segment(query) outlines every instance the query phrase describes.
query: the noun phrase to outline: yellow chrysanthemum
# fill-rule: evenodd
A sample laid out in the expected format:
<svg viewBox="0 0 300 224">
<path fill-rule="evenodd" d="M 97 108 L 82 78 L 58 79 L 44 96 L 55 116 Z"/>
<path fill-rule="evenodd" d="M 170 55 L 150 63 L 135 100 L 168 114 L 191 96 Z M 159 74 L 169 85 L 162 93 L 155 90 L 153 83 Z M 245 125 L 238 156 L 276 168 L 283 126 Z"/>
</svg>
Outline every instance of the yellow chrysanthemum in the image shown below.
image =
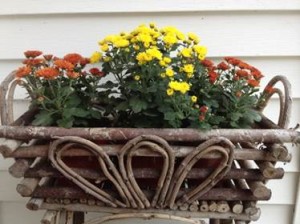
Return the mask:
<svg viewBox="0 0 300 224">
<path fill-rule="evenodd" d="M 184 94 L 188 91 L 190 90 L 190 85 L 186 82 L 170 81 L 169 84 L 169 88 L 170 88 L 176 91 L 180 91 L 183 95 Z"/>
<path fill-rule="evenodd" d="M 106 43 L 102 45 L 101 46 L 101 50 L 105 52 L 108 51 L 109 47 L 110 46 Z"/>
<path fill-rule="evenodd" d="M 102 57 L 102 54 L 99 52 L 95 52 L 91 55 L 90 60 L 91 63 L 96 63 L 100 61 Z"/>
<path fill-rule="evenodd" d="M 141 77 L 139 75 L 135 75 L 134 78 L 136 81 L 139 81 Z"/>
<path fill-rule="evenodd" d="M 164 56 L 163 61 L 168 64 L 171 63 L 171 58 L 167 57 L 165 57 Z"/>
<path fill-rule="evenodd" d="M 118 39 L 115 41 L 114 40 L 114 45 L 118 48 L 128 47 L 130 43 L 127 39 L 120 38 Z"/>
<path fill-rule="evenodd" d="M 166 75 L 165 73 L 161 73 L 160 75 L 163 79 L 164 77 L 165 79 Z"/>
<path fill-rule="evenodd" d="M 191 96 L 191 100 L 193 103 L 197 102 L 197 96 L 193 96 L 195 95 Z"/>
<path fill-rule="evenodd" d="M 167 46 L 168 44 L 169 46 L 174 44 L 178 42 L 178 40 L 175 35 L 169 34 L 165 36 L 164 36 L 163 40 Z"/>
<path fill-rule="evenodd" d="M 192 41 L 197 44 L 200 42 L 200 39 L 196 34 L 192 33 L 188 33 L 188 38 Z"/>
<path fill-rule="evenodd" d="M 198 58 L 201 60 L 204 60 L 206 56 L 207 52 L 207 48 L 204 46 L 196 45 L 193 47 L 195 52 L 198 54 Z"/>
<path fill-rule="evenodd" d="M 149 34 L 142 33 L 137 36 L 137 40 L 143 42 L 144 43 L 148 43 L 148 44 L 152 42 L 153 40 L 152 36 Z"/>
<path fill-rule="evenodd" d="M 192 49 L 190 48 L 184 48 L 183 50 L 182 48 L 181 55 L 187 58 L 193 57 L 192 56 Z"/>
<path fill-rule="evenodd" d="M 193 73 L 187 73 L 187 77 L 190 78 L 194 77 L 193 76 Z"/>
<path fill-rule="evenodd" d="M 166 71 L 166 75 L 169 77 L 173 77 L 174 76 L 174 72 L 171 68 L 167 68 Z"/>
<path fill-rule="evenodd" d="M 193 73 L 194 71 L 194 65 L 190 64 L 188 64 L 184 65 L 185 66 L 181 69 L 185 72 L 188 73 Z"/>
<path fill-rule="evenodd" d="M 146 52 L 148 55 L 159 60 L 162 60 L 162 56 L 163 56 L 161 52 L 156 48 L 150 48 L 152 49 L 147 49 Z"/>
<path fill-rule="evenodd" d="M 168 96 L 172 96 L 174 94 L 174 90 L 170 88 L 168 88 L 167 91 L 166 91 Z"/>
<path fill-rule="evenodd" d="M 152 60 L 153 57 L 149 55 L 145 52 L 141 52 L 136 56 L 136 60 L 137 59 L 139 64 L 143 64 L 147 62 Z"/>
<path fill-rule="evenodd" d="M 160 66 L 165 67 L 167 66 L 166 62 L 162 60 L 160 60 L 159 63 Z"/>
</svg>

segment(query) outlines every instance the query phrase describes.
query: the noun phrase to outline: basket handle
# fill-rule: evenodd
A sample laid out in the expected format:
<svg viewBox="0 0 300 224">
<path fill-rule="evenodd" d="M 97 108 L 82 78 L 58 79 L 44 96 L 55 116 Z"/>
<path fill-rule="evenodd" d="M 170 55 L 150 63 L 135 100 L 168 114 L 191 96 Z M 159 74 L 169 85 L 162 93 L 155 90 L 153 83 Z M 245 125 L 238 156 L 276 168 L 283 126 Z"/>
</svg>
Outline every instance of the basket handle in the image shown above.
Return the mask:
<svg viewBox="0 0 300 224">
<path fill-rule="evenodd" d="M 263 94 L 264 100 L 259 101 L 262 102 L 257 106 L 258 110 L 262 112 L 266 107 L 269 102 L 270 98 L 275 94 L 279 95 L 280 105 L 280 112 L 277 125 L 282 128 L 288 128 L 290 116 L 291 114 L 292 105 L 291 90 L 291 85 L 290 83 L 285 76 L 274 76 L 269 82 L 264 89 L 264 96 Z M 284 93 L 283 91 L 277 88 L 273 88 L 278 82 L 282 82 L 284 89 Z"/>
</svg>

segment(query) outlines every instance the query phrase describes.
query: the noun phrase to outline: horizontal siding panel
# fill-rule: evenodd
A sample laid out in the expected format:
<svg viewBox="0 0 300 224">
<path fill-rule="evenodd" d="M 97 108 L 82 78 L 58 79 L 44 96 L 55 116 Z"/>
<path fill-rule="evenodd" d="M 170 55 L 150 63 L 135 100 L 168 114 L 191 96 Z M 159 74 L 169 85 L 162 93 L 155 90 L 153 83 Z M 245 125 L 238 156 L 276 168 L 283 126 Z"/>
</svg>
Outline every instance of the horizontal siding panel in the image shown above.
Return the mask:
<svg viewBox="0 0 300 224">
<path fill-rule="evenodd" d="M 25 224 L 39 224 L 45 212 L 46 211 L 31 211 L 26 208 L 25 202 L 11 202 L 1 203 L 0 201 L 0 223 L 3 224 L 16 224 L 20 223 Z"/>
<path fill-rule="evenodd" d="M 17 184 L 21 182 L 21 179 L 12 177 L 7 171 L 0 171 L 0 201 L 4 201 L 9 202 L 11 201 L 26 202 L 28 201 L 28 198 L 24 198 L 20 196 L 21 195 L 17 193 L 16 188 Z"/>
<path fill-rule="evenodd" d="M 147 23 L 155 20 L 160 28 L 167 25 L 174 25 L 184 32 L 193 32 L 199 34 L 202 40 L 202 44 L 208 47 L 210 57 L 223 56 L 300 56 L 300 14 L 295 12 L 289 13 L 236 13 L 230 14 L 225 12 L 215 13 L 203 12 L 191 12 L 189 13 L 158 13 L 146 14 L 142 13 L 132 14 L 117 14 L 113 16 L 109 14 L 99 15 L 93 13 L 83 17 L 78 15 L 63 15 L 53 16 L 49 15 L 37 16 L 28 16 L 0 17 L 0 59 L 18 59 L 22 57 L 22 52 L 28 49 L 39 49 L 45 52 L 53 52 L 59 55 L 75 51 L 87 55 L 98 49 L 97 42 L 107 35 L 131 30 L 141 23 Z"/>
<path fill-rule="evenodd" d="M 292 222 L 293 212 L 293 206 L 289 205 L 259 205 L 261 208 L 261 216 L 259 220 L 252 223 L 259 224 L 299 224 L 299 222 Z"/>
<path fill-rule="evenodd" d="M 0 11 L 0 15 L 40 14 L 49 14 L 72 13 L 117 13 L 132 12 L 130 13 L 139 12 L 171 12 L 194 11 L 247 11 L 252 10 L 259 11 L 288 10 L 300 10 L 300 5 L 298 0 L 287 0 L 283 1 L 279 0 L 246 0 L 242 1 L 232 0 L 215 1 L 205 0 L 199 1 L 191 0 L 179 1 L 167 0 L 163 1 L 157 0 L 152 0 L 150 4 L 148 0 L 129 0 L 125 1 L 121 0 L 109 1 L 99 1 L 95 0 L 79 1 L 72 1 L 72 4 L 66 1 L 52 0 L 41 1 L 29 0 L 26 1 L 18 0 L 12 1 L 5 1 L 5 7 L 1 7 Z"/>
<path fill-rule="evenodd" d="M 163 1 L 157 0 L 152 0 L 150 4 L 148 0 L 131 0 L 123 1 L 119 0 L 111 2 L 107 1 L 88 0 L 83 2 L 77 1 L 70 3 L 57 0 L 52 1 L 48 0 L 41 2 L 32 0 L 28 0 L 25 2 L 21 0 L 16 0 L 14 1 L 5 2 L 5 7 L 0 8 L 0 15 L 40 14 L 49 14 L 72 13 L 107 13 L 140 12 L 178 12 L 210 11 L 246 11 L 253 10 L 257 11 L 260 10 L 264 11 L 281 10 L 300 10 L 300 6 L 298 0 L 279 1 L 281 0 L 248 0 L 240 1 L 236 0 L 216 1 L 204 0 L 200 1 L 190 0 L 184 0 L 176 1 L 175 5 L 173 0 L 167 0 Z"/>
</svg>

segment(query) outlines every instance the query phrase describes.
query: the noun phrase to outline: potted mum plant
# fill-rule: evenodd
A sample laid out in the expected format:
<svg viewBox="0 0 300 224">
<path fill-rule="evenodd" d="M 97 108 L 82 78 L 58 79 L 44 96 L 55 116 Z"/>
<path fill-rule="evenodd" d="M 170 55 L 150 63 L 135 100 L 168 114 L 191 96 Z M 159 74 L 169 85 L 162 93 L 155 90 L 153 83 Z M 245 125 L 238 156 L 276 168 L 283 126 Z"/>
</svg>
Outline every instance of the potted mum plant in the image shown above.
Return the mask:
<svg viewBox="0 0 300 224">
<path fill-rule="evenodd" d="M 77 204 L 81 204 L 79 211 L 103 211 L 111 213 L 132 213 L 139 217 L 141 212 L 148 213 L 174 214 L 184 217 L 209 218 L 212 223 L 222 219 L 250 221 L 258 219 L 260 211 L 256 206 L 256 201 L 269 199 L 272 193 L 265 185 L 266 180 L 283 178 L 283 170 L 274 166 L 277 161 L 290 161 L 290 156 L 282 142 L 299 142 L 299 132 L 286 130 L 290 107 L 290 86 L 284 77 L 276 77 L 259 93 L 260 81 L 264 77 L 258 69 L 237 58 L 227 57 L 217 64 L 206 58 L 207 50 L 194 33 L 185 34 L 174 27 L 159 28 L 151 24 L 139 26 L 131 32 L 108 36 L 99 42 L 100 49 L 87 58 L 75 53 L 68 54 L 60 58 L 37 51 L 26 51 L 23 66 L 15 72 L 16 82 L 26 89 L 31 99 L 30 110 L 10 126 L 1 126 L 0 137 L 15 139 L 2 142 L 1 152 L 4 156 L 17 158 L 16 165 L 11 170 L 12 175 L 26 177 L 17 189 L 22 196 L 29 196 L 39 200 L 29 202 L 28 207 L 32 209 L 43 208 L 57 210 L 64 208 L 78 211 Z M 265 117 L 262 112 L 272 94 L 278 94 L 281 100 L 281 113 L 277 125 Z M 273 86 L 279 81 L 284 83 L 285 93 Z M 2 86 L 2 96 L 6 95 L 7 85 L 6 81 Z M 34 139 L 33 143 L 25 146 L 22 142 Z M 41 178 L 48 179 L 40 184 Z"/>
</svg>

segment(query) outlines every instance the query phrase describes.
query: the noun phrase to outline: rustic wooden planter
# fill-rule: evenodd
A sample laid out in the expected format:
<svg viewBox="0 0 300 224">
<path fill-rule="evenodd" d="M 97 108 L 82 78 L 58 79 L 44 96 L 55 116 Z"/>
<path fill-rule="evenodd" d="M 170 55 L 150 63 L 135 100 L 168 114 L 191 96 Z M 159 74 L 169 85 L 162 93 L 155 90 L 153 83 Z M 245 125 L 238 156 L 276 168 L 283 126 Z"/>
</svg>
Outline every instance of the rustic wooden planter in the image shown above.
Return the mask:
<svg viewBox="0 0 300 224">
<path fill-rule="evenodd" d="M 29 111 L 12 123 L 12 95 L 15 85 L 10 76 L 1 84 L 2 118 L 0 151 L 5 158 L 13 158 L 17 161 L 8 169 L 12 176 L 23 178 L 16 190 L 24 197 L 30 197 L 27 207 L 32 210 L 47 209 L 43 223 L 49 223 L 64 208 L 71 217 L 74 212 L 101 212 L 115 215 L 88 221 L 89 224 L 106 222 L 112 220 L 131 218 L 160 219 L 169 219 L 183 223 L 211 223 L 248 223 L 259 218 L 260 210 L 257 206 L 257 200 L 270 200 L 271 190 L 265 185 L 269 179 L 282 179 L 285 170 L 274 165 L 278 162 L 290 162 L 291 156 L 283 143 L 300 143 L 300 134 L 294 130 L 287 129 L 290 107 L 289 83 L 282 77 L 277 77 L 268 84 L 272 86 L 278 81 L 283 81 L 285 92 L 275 89 L 280 98 L 281 107 L 278 125 L 265 118 L 252 129 L 220 129 L 205 131 L 190 129 L 144 129 L 122 128 L 74 128 L 68 129 L 53 127 L 28 127 L 35 111 Z M 78 219 L 70 219 L 65 223 L 82 223 L 83 216 Z"/>
</svg>

